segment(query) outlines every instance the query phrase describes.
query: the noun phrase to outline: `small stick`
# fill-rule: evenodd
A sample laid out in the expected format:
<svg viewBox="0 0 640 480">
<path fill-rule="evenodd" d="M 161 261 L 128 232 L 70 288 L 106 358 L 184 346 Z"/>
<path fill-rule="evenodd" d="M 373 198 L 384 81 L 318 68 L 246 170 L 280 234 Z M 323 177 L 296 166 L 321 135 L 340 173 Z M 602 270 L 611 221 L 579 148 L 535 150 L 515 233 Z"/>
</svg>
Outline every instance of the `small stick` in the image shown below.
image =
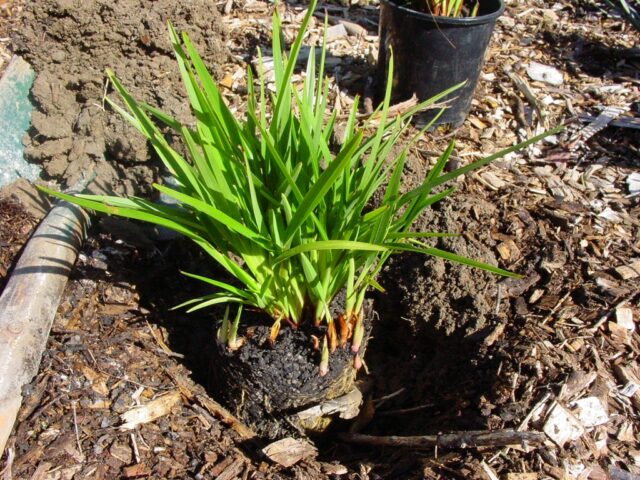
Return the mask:
<svg viewBox="0 0 640 480">
<path fill-rule="evenodd" d="M 551 393 L 547 391 L 543 396 L 534 406 L 529 412 L 520 424 L 517 429 L 518 433 L 524 431 L 528 426 L 530 421 L 534 414 L 537 414 L 538 410 L 542 408 L 551 397 Z M 491 464 L 501 455 L 509 452 L 509 447 L 507 447 L 497 453 L 490 459 L 488 463 Z"/>
<path fill-rule="evenodd" d="M 140 456 L 138 446 L 135 437 L 134 432 L 130 433 L 130 439 L 135 459 L 136 464 L 140 464 Z"/>
<path fill-rule="evenodd" d="M 520 91 L 521 91 L 529 102 L 535 109 L 538 114 L 539 118 L 543 125 L 546 125 L 546 115 L 540 103 L 529 87 L 525 80 L 524 80 L 516 74 L 512 72 L 506 72 L 509 77 Z"/>
<path fill-rule="evenodd" d="M 78 426 L 77 422 L 76 401 L 74 401 L 76 400 L 72 401 L 72 407 L 74 426 L 74 430 L 77 443 L 78 451 L 83 458 L 84 456 L 81 444 Z"/>
<path fill-rule="evenodd" d="M 428 403 L 422 405 L 401 409 L 381 411 L 382 412 L 377 412 L 376 416 L 389 416 L 406 414 L 434 407 L 436 405 L 432 403 Z"/>
<path fill-rule="evenodd" d="M 542 432 L 520 432 L 512 430 L 499 430 L 497 431 L 472 431 L 454 432 L 446 434 L 419 436 L 375 436 L 359 434 L 343 434 L 339 437 L 344 441 L 357 444 L 387 447 L 432 448 L 472 448 L 484 446 L 500 447 L 519 444 L 532 445 L 541 445 L 546 438 Z"/>
<path fill-rule="evenodd" d="M 378 407 L 384 403 L 384 402 L 397 396 L 403 393 L 403 392 L 407 389 L 403 387 L 398 390 L 389 394 L 374 400 Z"/>
<path fill-rule="evenodd" d="M 638 385 L 639 379 L 635 376 L 633 371 L 625 365 L 620 364 L 614 366 L 614 372 L 616 376 L 620 382 L 626 385 L 630 384 L 634 384 Z M 632 402 L 636 409 L 640 409 L 640 391 L 636 390 L 630 397 L 631 402 Z"/>
<path fill-rule="evenodd" d="M 572 293 L 571 289 L 570 291 L 565 294 L 557 303 L 553 308 L 550 313 L 546 316 L 542 322 L 542 325 L 545 325 L 553 316 Z"/>
<path fill-rule="evenodd" d="M 314 12 L 314 16 L 324 20 L 325 16 L 326 16 L 328 21 L 331 25 L 342 24 L 349 35 L 355 36 L 357 37 L 366 36 L 368 32 L 367 29 L 358 24 L 333 15 L 327 15 L 323 12 Z"/>
<path fill-rule="evenodd" d="M 596 332 L 608 319 L 619 307 L 621 307 L 628 302 L 631 303 L 639 292 L 635 291 L 630 295 L 618 303 L 599 319 L 592 327 L 587 330 L 590 332 Z"/>
<path fill-rule="evenodd" d="M 2 475 L 2 480 L 12 480 L 13 478 L 12 471 L 12 467 L 14 462 L 15 456 L 15 450 L 13 444 L 13 440 L 11 446 L 6 448 L 7 455 L 6 456 L 6 462 L 5 467 L 0 473 L 1 477 Z"/>
<path fill-rule="evenodd" d="M 195 397 L 196 401 L 202 405 L 211 415 L 220 419 L 225 424 L 229 426 L 245 439 L 253 439 L 257 437 L 256 433 L 251 430 L 229 411 L 216 402 L 202 395 L 196 395 Z"/>
</svg>

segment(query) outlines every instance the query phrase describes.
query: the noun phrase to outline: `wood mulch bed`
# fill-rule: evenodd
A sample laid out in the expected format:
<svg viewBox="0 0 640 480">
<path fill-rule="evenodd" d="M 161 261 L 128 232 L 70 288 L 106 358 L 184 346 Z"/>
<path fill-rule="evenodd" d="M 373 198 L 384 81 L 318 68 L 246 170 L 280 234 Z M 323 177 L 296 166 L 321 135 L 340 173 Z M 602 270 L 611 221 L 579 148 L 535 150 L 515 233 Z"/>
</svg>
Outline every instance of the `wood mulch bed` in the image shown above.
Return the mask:
<svg viewBox="0 0 640 480">
<path fill-rule="evenodd" d="M 595 2 L 539 1 L 509 2 L 507 13 L 499 20 L 469 120 L 456 132 L 439 131 L 426 135 L 413 151 L 404 180 L 415 183 L 452 137 L 457 138 L 455 161 L 461 164 L 566 121 L 569 127 L 551 140 L 499 161 L 458 182 L 456 194 L 422 219 L 423 225 L 464 234 L 442 245 L 524 274 L 522 280 L 506 280 L 415 256 L 400 256 L 391 261 L 379 280 L 388 293 L 372 295 L 381 317 L 366 356 L 369 374 L 363 378 L 364 406 L 356 422 L 338 424 L 329 439 L 318 440 L 314 451 L 291 467 L 282 466 L 259 453 L 264 444 L 232 420 L 233 407 L 216 404 L 217 392 L 207 375 L 207 345 L 214 340 L 214 314 L 195 317 L 168 310 L 199 288 L 178 275 L 178 269 L 209 268 L 205 258 L 181 241 L 159 241 L 150 230 L 128 223 L 102 221 L 93 226 L 60 307 L 38 377 L 26 388 L 24 406 L 0 468 L 0 478 L 67 479 L 76 478 L 316 478 L 615 479 L 640 477 L 640 381 L 638 332 L 640 260 L 640 132 L 632 124 L 640 96 L 640 35 Z M 345 20 L 362 26 L 361 35 L 342 35 L 331 42 L 330 73 L 338 79 L 332 92 L 335 108 L 347 108 L 355 93 L 367 95 L 377 47 L 377 6 L 347 6 L 325 5 L 334 22 Z M 220 5 L 232 58 L 221 69 L 220 82 L 230 104 L 243 111 L 246 65 L 256 57 L 255 46 L 268 47 L 271 4 L 259 1 L 229 2 Z M 351 445 L 341 434 L 351 431 L 380 437 L 505 429 L 545 433 L 544 445 L 445 449 Z M 6 270 L 34 223 L 11 203 L 0 203 L 0 268 Z M 129 430 L 122 429 L 124 413 L 160 401 L 164 415 Z M 533 60 L 563 72 L 563 85 L 553 86 L 532 80 L 526 72 Z M 585 132 L 582 116 L 596 117 L 607 107 L 620 107 L 615 126 Z M 291 38 L 300 21 L 303 6 L 281 5 L 286 34 Z M 322 23 L 319 18 L 306 41 L 318 41 Z"/>
</svg>

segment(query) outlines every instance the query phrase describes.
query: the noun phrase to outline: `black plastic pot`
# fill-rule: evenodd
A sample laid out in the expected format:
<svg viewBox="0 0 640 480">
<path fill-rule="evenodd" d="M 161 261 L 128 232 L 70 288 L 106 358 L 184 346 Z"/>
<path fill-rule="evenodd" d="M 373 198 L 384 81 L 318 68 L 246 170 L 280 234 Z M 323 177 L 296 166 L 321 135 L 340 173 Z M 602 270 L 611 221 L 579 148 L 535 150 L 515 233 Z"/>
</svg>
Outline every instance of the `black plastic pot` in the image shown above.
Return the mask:
<svg viewBox="0 0 640 480">
<path fill-rule="evenodd" d="M 463 123 L 470 109 L 474 91 L 480 75 L 486 50 L 497 19 L 504 11 L 504 0 L 481 0 L 478 16 L 461 18 L 439 17 L 416 11 L 388 0 L 380 0 L 380 15 L 379 30 L 380 44 L 377 73 L 378 97 L 383 98 L 388 71 L 388 62 L 392 50 L 394 63 L 393 84 L 393 103 L 409 99 L 415 93 L 420 101 L 426 100 L 461 82 L 467 82 L 464 86 L 446 97 L 448 107 L 436 124 L 452 124 L 455 128 Z M 439 110 L 429 110 L 418 117 L 419 123 L 425 123 L 433 119 Z"/>
</svg>

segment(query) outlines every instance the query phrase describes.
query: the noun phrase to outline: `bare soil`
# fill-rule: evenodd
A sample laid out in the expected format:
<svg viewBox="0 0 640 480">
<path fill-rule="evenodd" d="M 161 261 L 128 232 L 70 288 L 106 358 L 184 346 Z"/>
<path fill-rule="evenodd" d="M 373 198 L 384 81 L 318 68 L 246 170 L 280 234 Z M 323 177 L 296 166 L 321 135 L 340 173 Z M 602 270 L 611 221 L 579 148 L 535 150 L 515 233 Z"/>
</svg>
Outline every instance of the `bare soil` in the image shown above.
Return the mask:
<svg viewBox="0 0 640 480">
<path fill-rule="evenodd" d="M 33 228 L 36 223 L 36 219 L 28 213 L 21 203 L 15 199 L 11 198 L 0 198 L 0 291 L 1 291 L 10 275 L 14 259 L 21 249 Z"/>
<path fill-rule="evenodd" d="M 112 91 L 104 72 L 110 68 L 137 99 L 156 105 L 177 118 L 184 120 L 190 113 L 186 104 L 182 100 L 184 92 L 167 33 L 167 22 L 171 20 L 178 29 L 187 31 L 215 75 L 220 73 L 220 67 L 227 59 L 223 30 L 217 9 L 209 2 L 201 0 L 187 2 L 126 0 L 117 2 L 103 1 L 47 0 L 43 2 L 26 2 L 13 27 L 14 51 L 31 63 L 37 74 L 31 94 L 36 107 L 32 115 L 32 126 L 26 141 L 26 159 L 42 165 L 47 178 L 72 186 L 85 175 L 97 174 L 101 188 L 130 194 L 139 192 L 162 174 L 146 142 L 135 130 L 105 105 L 104 96 Z"/>
<path fill-rule="evenodd" d="M 455 162 L 462 163 L 503 148 L 546 127 L 568 120 L 569 127 L 553 141 L 502 160 L 456 183 L 457 191 L 420 219 L 420 228 L 460 233 L 459 237 L 440 240 L 438 246 L 522 273 L 523 279 L 505 280 L 479 271 L 421 256 L 405 255 L 392 258 L 379 279 L 386 293 L 371 293 L 381 320 L 375 323 L 365 359 L 369 373 L 363 376 L 365 403 L 356 422 L 338 423 L 327 438 L 318 441 L 319 455 L 286 469 L 259 454 L 260 441 L 249 442 L 211 408 L 210 401 L 224 397 L 209 380 L 207 343 L 213 342 L 216 311 L 195 317 L 168 309 L 198 292 L 201 287 L 182 278 L 177 270 L 216 271 L 204 257 L 182 242 L 161 242 L 146 227 L 103 220 L 91 233 L 59 311 L 39 375 L 30 386 L 4 465 L 17 478 L 314 478 L 607 479 L 637 478 L 640 473 L 640 398 L 634 390 L 639 372 L 640 197 L 631 191 L 631 176 L 640 170 L 640 136 L 637 129 L 610 126 L 587 138 L 577 115 L 597 115 L 604 105 L 623 106 L 627 116 L 638 115 L 640 77 L 639 34 L 593 2 L 535 2 L 511 2 L 497 27 L 469 120 L 456 133 Z M 605 422 L 588 426 L 573 440 L 558 445 L 550 439 L 540 448 L 487 448 L 452 450 L 358 448 L 333 435 L 350 430 L 375 435 L 424 435 L 457 430 L 546 429 L 553 408 L 564 408 L 578 415 L 576 401 L 596 398 L 604 408 Z M 354 93 L 366 93 L 375 58 L 377 10 L 375 6 L 345 6 L 325 5 L 331 15 L 359 23 L 368 35 L 342 37 L 330 43 L 330 73 L 336 78 L 335 109 L 349 104 Z M 233 58 L 249 62 L 255 57 L 255 45 L 268 46 L 271 5 L 253 0 L 244 4 L 228 3 L 221 19 Z M 165 393 L 178 390 L 182 400 L 166 415 L 131 432 L 119 431 L 120 414 Z M 427 134 L 413 151 L 405 173 L 407 184 L 416 185 L 453 136 L 449 131 Z M 241 61 L 218 64 L 220 83 L 230 104 L 242 112 L 246 85 Z M 564 83 L 560 88 L 531 80 L 525 72 L 531 61 L 553 66 L 563 73 Z M 285 5 L 282 9 L 286 37 L 291 39 L 299 23 L 301 6 Z M 137 48 L 137 63 L 153 62 L 159 52 Z M 515 84 L 509 72 L 525 80 L 535 103 Z M 306 42 L 319 40 L 321 21 L 316 22 Z M 127 67 L 125 74 L 133 86 L 137 78 Z M 149 100 L 161 94 L 149 85 Z M 57 36 L 62 49 L 66 36 Z"/>
</svg>

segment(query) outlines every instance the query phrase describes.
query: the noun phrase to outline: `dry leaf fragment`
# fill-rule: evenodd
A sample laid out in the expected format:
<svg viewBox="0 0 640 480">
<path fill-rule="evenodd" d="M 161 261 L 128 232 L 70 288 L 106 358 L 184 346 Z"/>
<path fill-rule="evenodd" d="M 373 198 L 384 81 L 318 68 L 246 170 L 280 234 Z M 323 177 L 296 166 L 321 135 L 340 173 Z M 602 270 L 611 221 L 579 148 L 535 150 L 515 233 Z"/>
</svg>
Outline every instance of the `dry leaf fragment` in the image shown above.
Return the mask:
<svg viewBox="0 0 640 480">
<path fill-rule="evenodd" d="M 367 29 L 356 23 L 343 20 L 340 20 L 340 23 L 344 26 L 346 30 L 349 35 L 359 37 L 363 37 L 367 35 Z"/>
<path fill-rule="evenodd" d="M 500 255 L 503 260 L 513 260 L 517 259 L 520 255 L 520 251 L 513 240 L 508 240 L 501 243 L 496 247 Z"/>
<path fill-rule="evenodd" d="M 609 221 L 613 223 L 620 223 L 624 220 L 623 219 L 620 214 L 609 207 L 606 207 L 603 211 L 598 214 L 597 217 L 602 218 Z"/>
<path fill-rule="evenodd" d="M 532 304 L 536 303 L 543 295 L 544 294 L 544 290 L 540 289 L 536 289 L 531 295 L 529 299 L 529 303 Z"/>
<path fill-rule="evenodd" d="M 239 478 L 240 473 L 244 467 L 244 462 L 242 458 L 237 458 L 218 475 L 216 476 L 216 480 L 235 480 Z"/>
<path fill-rule="evenodd" d="M 50 458 L 66 454 L 78 463 L 84 462 L 85 458 L 82 452 L 78 451 L 77 446 L 76 439 L 73 433 L 68 433 L 61 436 L 50 445 L 45 452 L 45 457 Z"/>
<path fill-rule="evenodd" d="M 616 323 L 620 326 L 630 331 L 635 331 L 635 325 L 633 317 L 633 310 L 628 307 L 618 307 L 615 312 L 616 316 Z"/>
<path fill-rule="evenodd" d="M 346 27 L 341 23 L 332 26 L 327 29 L 326 34 L 326 38 L 327 44 L 340 38 L 346 37 L 348 34 Z"/>
<path fill-rule="evenodd" d="M 564 469 L 566 473 L 566 477 L 569 479 L 577 479 L 581 477 L 586 468 L 584 464 L 576 460 L 565 459 L 563 463 L 564 463 Z"/>
<path fill-rule="evenodd" d="M 589 428 L 608 423 L 609 417 L 601 400 L 597 397 L 588 397 L 572 402 L 575 407 L 575 414 L 578 419 L 585 427 Z"/>
<path fill-rule="evenodd" d="M 627 265 L 622 266 L 615 268 L 616 273 L 624 280 L 632 279 L 640 276 L 640 259 L 639 259 Z"/>
<path fill-rule="evenodd" d="M 143 463 L 139 463 L 131 466 L 125 467 L 123 470 L 123 476 L 126 478 L 139 478 L 148 476 L 151 474 L 151 470 Z"/>
<path fill-rule="evenodd" d="M 359 414 L 362 401 L 362 394 L 359 389 L 355 388 L 348 393 L 340 397 L 319 404 L 297 413 L 296 415 L 300 421 L 306 422 L 319 417 L 337 414 L 343 419 L 350 419 L 354 418 Z"/>
<path fill-rule="evenodd" d="M 626 182 L 628 186 L 629 194 L 634 195 L 640 193 L 640 173 L 634 172 L 627 177 Z"/>
<path fill-rule="evenodd" d="M 90 409 L 109 409 L 112 403 L 110 400 L 103 398 L 99 398 L 89 401 L 86 405 L 86 407 Z"/>
<path fill-rule="evenodd" d="M 499 323 L 487 336 L 483 342 L 486 346 L 491 346 L 501 337 L 504 332 L 506 325 L 505 323 Z"/>
<path fill-rule="evenodd" d="M 220 86 L 221 86 L 229 90 L 232 90 L 233 82 L 233 78 L 231 74 L 228 74 L 219 82 Z"/>
<path fill-rule="evenodd" d="M 527 74 L 532 80 L 550 84 L 548 85 L 559 86 L 564 83 L 563 75 L 560 71 L 553 67 L 545 65 L 532 61 L 527 69 Z"/>
<path fill-rule="evenodd" d="M 489 480 L 499 480 L 499 478 L 495 470 L 489 466 L 486 462 L 482 461 L 481 466 L 482 469 Z"/>
<path fill-rule="evenodd" d="M 536 473 L 508 473 L 506 477 L 506 480 L 537 480 L 538 478 L 538 474 Z"/>
<path fill-rule="evenodd" d="M 567 442 L 576 440 L 582 436 L 584 432 L 584 427 L 578 419 L 569 411 L 559 403 L 555 403 L 551 408 L 548 414 L 543 430 L 546 435 L 555 443 L 562 448 Z"/>
<path fill-rule="evenodd" d="M 104 304 L 100 310 L 100 314 L 108 316 L 115 316 L 124 314 L 133 309 L 133 306 L 128 304 Z"/>
<path fill-rule="evenodd" d="M 271 460 L 285 467 L 291 467 L 301 460 L 310 457 L 315 457 L 318 453 L 316 448 L 310 443 L 304 440 L 287 437 L 281 440 L 274 442 L 263 448 L 262 452 Z"/>
<path fill-rule="evenodd" d="M 498 190 L 506 186 L 507 184 L 506 182 L 490 171 L 487 171 L 479 174 L 481 181 L 493 190 Z"/>
<path fill-rule="evenodd" d="M 469 116 L 469 121 L 472 125 L 478 129 L 482 130 L 488 127 L 487 126 L 487 125 L 478 118 L 474 116 Z"/>
<path fill-rule="evenodd" d="M 630 343 L 631 337 L 629 330 L 625 328 L 617 323 L 613 322 L 608 322 L 607 326 L 611 334 L 611 340 L 620 346 Z"/>
<path fill-rule="evenodd" d="M 627 366 L 623 365 L 614 365 L 614 372 L 619 381 L 625 385 L 621 393 L 630 398 L 634 406 L 638 410 L 640 410 L 640 382 L 637 365 L 633 364 Z"/>
<path fill-rule="evenodd" d="M 329 475 L 335 475 L 339 476 L 347 474 L 349 470 L 345 466 L 338 463 L 334 464 L 335 463 L 321 463 L 322 471 Z"/>
<path fill-rule="evenodd" d="M 92 390 L 104 397 L 108 396 L 109 390 L 106 383 L 107 379 L 107 376 L 101 373 L 95 371 L 86 365 L 82 365 L 80 368 L 82 372 L 87 379 L 91 384 Z"/>
<path fill-rule="evenodd" d="M 588 388 L 596 380 L 597 376 L 596 372 L 592 372 L 586 373 L 579 370 L 573 372 L 568 378 L 559 395 L 559 398 L 563 400 L 572 400 L 577 397 L 580 393 Z"/>
<path fill-rule="evenodd" d="M 165 394 L 141 406 L 137 406 L 122 414 L 121 418 L 124 423 L 120 427 L 121 430 L 130 430 L 141 424 L 150 422 L 169 413 L 174 406 L 180 402 L 181 398 L 179 390 Z"/>
<path fill-rule="evenodd" d="M 635 442 L 635 437 L 633 429 L 633 424 L 628 421 L 624 421 L 620 427 L 616 435 L 617 439 L 622 442 Z"/>
</svg>

